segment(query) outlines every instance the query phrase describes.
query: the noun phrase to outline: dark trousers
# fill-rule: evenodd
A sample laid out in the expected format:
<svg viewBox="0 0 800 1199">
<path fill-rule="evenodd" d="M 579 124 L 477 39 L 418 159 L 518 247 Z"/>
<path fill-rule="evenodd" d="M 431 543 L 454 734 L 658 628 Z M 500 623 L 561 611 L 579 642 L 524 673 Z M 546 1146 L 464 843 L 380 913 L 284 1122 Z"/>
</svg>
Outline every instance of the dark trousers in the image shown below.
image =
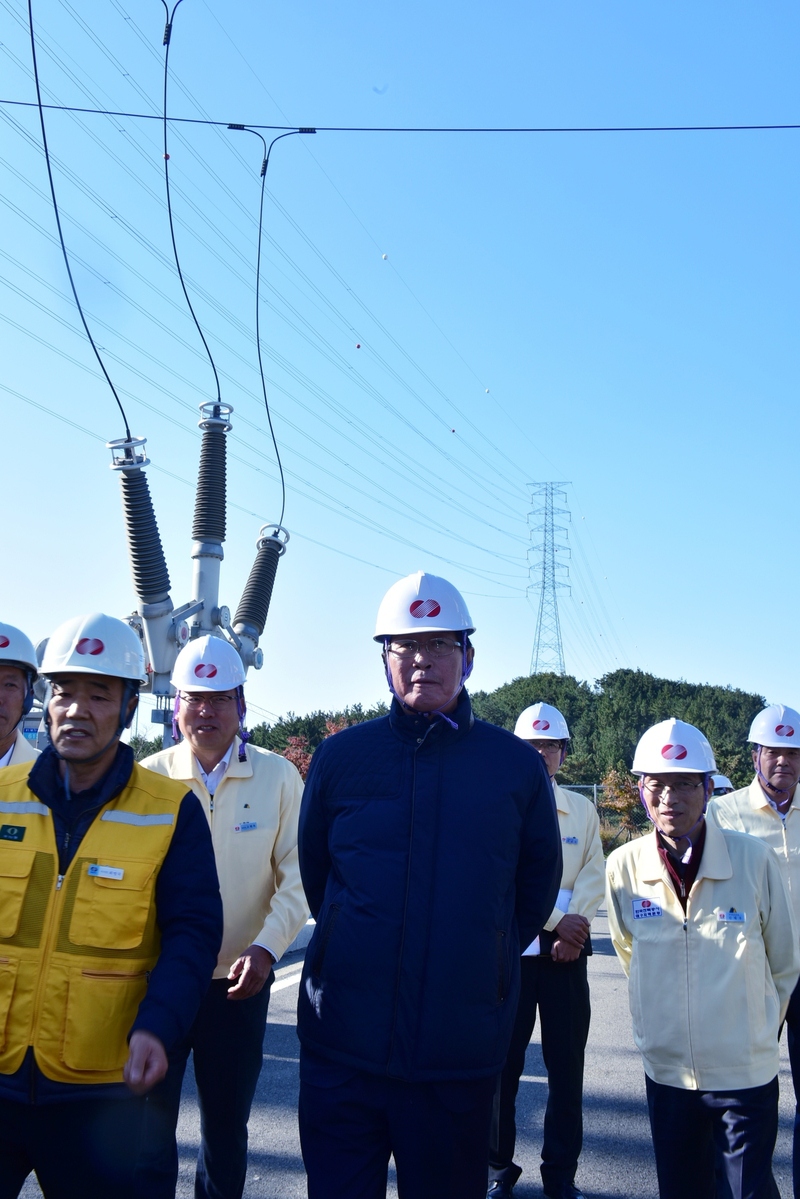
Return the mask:
<svg viewBox="0 0 800 1199">
<path fill-rule="evenodd" d="M 462 1082 L 409 1083 L 342 1067 L 315 1057 L 311 1069 L 307 1052 L 301 1048 L 299 1123 L 302 1154 L 307 1174 L 309 1199 L 385 1199 L 389 1158 L 394 1153 L 399 1199 L 485 1199 L 487 1184 L 487 1146 L 494 1078 Z"/>
<path fill-rule="evenodd" d="M 521 958 L 521 991 L 509 1053 L 494 1098 L 490 1145 L 490 1179 L 515 1183 L 523 1171 L 513 1161 L 516 1138 L 516 1101 L 520 1077 L 524 1072 L 526 1051 L 535 1025 L 537 1006 L 540 1014 L 542 1051 L 548 1078 L 548 1095 L 544 1121 L 541 1174 L 546 1189 L 554 1191 L 573 1181 L 582 1145 L 582 1101 L 585 1048 L 590 1024 L 590 1002 L 586 955 L 571 963 L 556 963 L 548 956 Z"/>
<path fill-rule="evenodd" d="M 174 1188 L 152 1188 L 137 1169 L 142 1145 L 170 1135 L 147 1098 L 90 1099 L 51 1104 L 28 1104 L 0 1098 L 0 1199 L 16 1199 L 28 1175 L 35 1172 L 45 1199 L 173 1199 Z"/>
<path fill-rule="evenodd" d="M 178 1118 L 182 1083 L 188 1057 L 192 1051 L 201 1120 L 201 1143 L 198 1158 L 194 1192 L 196 1199 L 241 1199 L 246 1178 L 248 1133 L 247 1127 L 251 1106 L 263 1060 L 263 1044 L 270 990 L 274 975 L 270 974 L 268 982 L 259 994 L 244 1000 L 227 1000 L 227 991 L 234 984 L 225 979 L 212 981 L 188 1036 L 170 1056 L 170 1066 L 166 1079 L 153 1090 L 152 1098 L 172 1130 L 171 1152 L 147 1155 L 145 1169 L 155 1188 L 170 1180 L 174 1194 L 178 1170 L 177 1151 L 174 1134 Z"/>
<path fill-rule="evenodd" d="M 800 983 L 798 983 L 791 997 L 785 1021 L 787 1029 L 787 1040 L 795 1098 L 795 1112 L 793 1142 L 793 1191 L 794 1199 L 800 1199 Z"/>
<path fill-rule="evenodd" d="M 707 1091 L 687 1090 L 656 1083 L 645 1076 L 652 1137 L 655 1154 L 660 1199 L 714 1199 L 716 1191 L 715 1168 L 715 1149 L 719 1157 L 733 1199 L 779 1199 L 779 1192 L 772 1176 L 771 1165 L 778 1127 L 778 1078 L 763 1086 L 730 1091 Z"/>
</svg>

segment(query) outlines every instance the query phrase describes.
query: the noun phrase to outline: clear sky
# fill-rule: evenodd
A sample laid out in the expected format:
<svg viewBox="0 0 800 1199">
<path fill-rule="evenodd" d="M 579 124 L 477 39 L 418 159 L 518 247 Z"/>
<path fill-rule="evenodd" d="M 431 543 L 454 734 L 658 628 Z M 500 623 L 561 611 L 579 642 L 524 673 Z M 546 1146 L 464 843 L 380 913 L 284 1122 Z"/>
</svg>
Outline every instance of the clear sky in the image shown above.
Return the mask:
<svg viewBox="0 0 800 1199">
<path fill-rule="evenodd" d="M 445 575 L 465 592 L 477 627 L 474 686 L 490 689 L 529 670 L 537 597 L 527 597 L 530 481 L 568 480 L 571 594 L 560 597 L 567 671 L 590 681 L 622 665 L 697 682 L 733 684 L 800 707 L 795 599 L 800 584 L 796 528 L 800 130 L 768 132 L 555 134 L 322 133 L 277 144 L 268 175 L 262 328 L 270 395 L 288 483 L 289 549 L 281 564 L 264 641 L 265 669 L 249 678 L 250 702 L 271 715 L 377 701 L 385 691 L 371 635 L 379 598 L 396 577 L 421 568 Z M 324 126 L 597 126 L 798 123 L 800 10 L 793 3 L 503 3 L 271 3 L 183 0 L 176 14 L 171 51 L 170 114 L 238 122 Z M 100 609 L 123 615 L 134 607 L 118 488 L 103 442 L 125 431 L 80 328 L 56 242 L 36 110 L 0 105 L 0 331 L 5 511 L 0 619 L 21 625 L 36 641 L 76 612 Z M 190 597 L 190 530 L 198 447 L 197 404 L 214 396 L 211 372 L 185 308 L 170 255 L 158 122 L 50 111 L 46 117 L 58 194 L 79 292 L 135 432 L 148 438 L 151 486 L 178 605 Z M 262 522 L 277 519 L 281 498 L 259 390 L 252 317 L 261 144 L 251 135 L 188 125 L 171 127 L 170 162 L 177 236 L 190 291 L 234 410 L 221 601 L 236 607 Z M 48 102 L 156 114 L 161 108 L 163 9 L 155 0 L 33 0 L 43 92 Z M 3 99 L 34 99 L 25 4 L 0 0 Z"/>
</svg>

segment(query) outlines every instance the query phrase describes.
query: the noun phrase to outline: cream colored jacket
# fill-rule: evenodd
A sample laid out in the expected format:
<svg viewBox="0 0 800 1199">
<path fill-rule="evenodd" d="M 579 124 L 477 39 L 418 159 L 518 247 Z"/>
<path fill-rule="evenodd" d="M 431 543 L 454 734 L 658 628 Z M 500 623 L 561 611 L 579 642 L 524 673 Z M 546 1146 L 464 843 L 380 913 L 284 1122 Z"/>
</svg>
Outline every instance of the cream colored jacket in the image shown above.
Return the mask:
<svg viewBox="0 0 800 1199">
<path fill-rule="evenodd" d="M 800 931 L 800 786 L 796 788 L 784 821 L 768 801 L 756 776 L 748 787 L 712 799 L 708 810 L 720 827 L 749 834 L 757 837 L 771 847 L 777 855 L 790 893 L 796 922 Z"/>
<path fill-rule="evenodd" d="M 25 738 L 20 729 L 17 729 L 15 742 L 13 748 L 10 760 L 8 765 L 18 765 L 25 762 L 35 760 L 41 752 L 36 748 Z"/>
<path fill-rule="evenodd" d="M 144 767 L 185 783 L 198 797 L 206 813 L 211 830 L 223 904 L 224 926 L 222 945 L 214 978 L 225 978 L 232 964 L 251 943 L 262 945 L 280 958 L 309 918 L 300 876 L 297 849 L 297 825 L 303 786 L 298 770 L 284 757 L 248 744 L 246 763 L 237 761 L 240 741 L 237 736 L 227 770 L 218 785 L 212 801 L 187 741 L 151 756 L 141 762 Z"/>
<path fill-rule="evenodd" d="M 554 792 L 562 844 L 563 867 L 560 894 L 571 890 L 572 896 L 565 908 L 555 907 L 545 926 L 546 931 L 553 931 L 565 914 L 578 914 L 592 921 L 604 896 L 605 864 L 599 830 L 599 819 L 593 803 L 580 793 L 570 791 L 554 783 Z"/>
<path fill-rule="evenodd" d="M 615 850 L 607 860 L 607 910 L 613 946 L 629 979 L 629 999 L 635 1041 L 643 1057 L 645 1072 L 655 1082 L 685 1089 L 730 1090 L 765 1085 L 777 1075 L 779 1066 L 778 1030 L 800 971 L 800 949 L 788 892 L 774 854 L 754 838 L 719 828 L 713 821 L 706 821 L 706 839 L 698 876 L 689 893 L 685 916 L 658 851 L 655 831 Z"/>
</svg>

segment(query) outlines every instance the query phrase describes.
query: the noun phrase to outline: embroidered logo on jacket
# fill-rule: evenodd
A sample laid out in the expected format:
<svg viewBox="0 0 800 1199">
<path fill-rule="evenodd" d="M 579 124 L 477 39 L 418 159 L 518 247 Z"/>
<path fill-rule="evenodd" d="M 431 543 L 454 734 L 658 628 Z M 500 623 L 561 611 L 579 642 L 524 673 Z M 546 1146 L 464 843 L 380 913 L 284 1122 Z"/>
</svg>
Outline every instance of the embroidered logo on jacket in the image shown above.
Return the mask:
<svg viewBox="0 0 800 1199">
<path fill-rule="evenodd" d="M 645 919 L 663 916 L 663 911 L 660 905 L 649 899 L 634 899 L 632 902 L 634 919 Z"/>
</svg>

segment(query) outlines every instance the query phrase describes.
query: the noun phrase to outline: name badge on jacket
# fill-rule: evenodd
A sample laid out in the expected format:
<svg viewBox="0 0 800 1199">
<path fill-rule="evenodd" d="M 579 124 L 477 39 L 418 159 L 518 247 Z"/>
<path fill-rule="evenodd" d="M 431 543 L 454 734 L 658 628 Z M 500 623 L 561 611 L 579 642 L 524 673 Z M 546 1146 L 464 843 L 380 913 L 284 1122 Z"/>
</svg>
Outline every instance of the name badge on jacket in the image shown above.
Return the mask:
<svg viewBox="0 0 800 1199">
<path fill-rule="evenodd" d="M 659 904 L 649 899 L 634 899 L 632 902 L 634 920 L 645 919 L 663 916 L 663 910 Z"/>
<path fill-rule="evenodd" d="M 731 908 L 728 912 L 720 911 L 717 913 L 718 921 L 742 923 L 746 922 L 746 914 L 735 909 Z"/>
</svg>

